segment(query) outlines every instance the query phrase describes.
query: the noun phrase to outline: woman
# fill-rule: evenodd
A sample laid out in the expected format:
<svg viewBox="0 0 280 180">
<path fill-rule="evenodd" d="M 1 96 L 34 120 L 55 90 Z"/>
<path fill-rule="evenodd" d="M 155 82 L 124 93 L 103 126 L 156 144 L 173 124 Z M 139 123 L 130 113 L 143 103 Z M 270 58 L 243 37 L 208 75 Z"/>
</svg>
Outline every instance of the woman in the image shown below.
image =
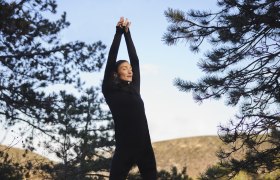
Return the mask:
<svg viewBox="0 0 280 180">
<path fill-rule="evenodd" d="M 118 23 L 116 28 L 116 32 L 110 49 L 104 76 L 102 87 L 102 91 L 113 116 L 115 127 L 115 131 L 116 147 L 111 166 L 110 175 L 110 180 L 124 180 L 127 176 L 131 168 L 135 163 L 138 167 L 141 175 L 144 180 L 155 180 L 157 171 L 156 168 L 156 164 L 154 154 L 151 143 L 146 116 L 145 113 L 144 104 L 140 95 L 140 75 L 139 62 L 129 29 L 130 23 L 122 17 Z M 123 60 L 116 61 L 121 39 L 124 33 L 126 43 L 130 62 Z"/>
</svg>

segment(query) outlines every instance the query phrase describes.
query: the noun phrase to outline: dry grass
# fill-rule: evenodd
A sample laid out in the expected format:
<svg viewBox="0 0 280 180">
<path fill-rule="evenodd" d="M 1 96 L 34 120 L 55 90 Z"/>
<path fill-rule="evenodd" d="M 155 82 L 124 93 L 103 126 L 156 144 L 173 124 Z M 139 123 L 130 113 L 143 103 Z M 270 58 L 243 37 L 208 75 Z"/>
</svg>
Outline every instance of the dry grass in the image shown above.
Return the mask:
<svg viewBox="0 0 280 180">
<path fill-rule="evenodd" d="M 36 180 L 48 178 L 49 176 L 41 171 L 39 170 L 35 170 L 35 167 L 37 167 L 44 164 L 49 164 L 49 165 L 53 164 L 53 162 L 49 160 L 49 159 L 38 154 L 34 152 L 23 150 L 25 149 L 13 148 L 2 145 L 0 145 L 0 152 L 5 152 L 9 154 L 9 159 L 11 159 L 13 163 L 18 163 L 23 166 L 24 166 L 28 163 L 31 163 L 33 167 L 34 171 L 33 169 L 30 173 L 29 171 L 30 177 L 29 179 Z"/>
<path fill-rule="evenodd" d="M 203 136 L 199 137 L 194 137 L 177 139 L 158 142 L 153 143 L 154 150 L 157 162 L 158 170 L 164 169 L 169 171 L 172 166 L 176 166 L 180 170 L 185 166 L 187 166 L 187 174 L 192 177 L 196 177 L 202 172 L 207 169 L 208 166 L 215 164 L 218 160 L 215 154 L 217 150 L 218 150 L 222 143 L 217 136 Z M 30 161 L 34 164 L 38 164 L 41 162 L 48 163 L 52 163 L 49 159 L 32 152 L 28 152 L 24 158 L 23 155 L 25 151 L 23 149 L 13 148 L 8 149 L 9 156 L 13 159 L 14 162 L 19 162 L 20 164 L 24 164 Z M 7 148 L 6 146 L 0 146 L 0 151 Z"/>
<path fill-rule="evenodd" d="M 33 161 L 36 160 L 38 162 L 46 162 L 50 163 L 51 161 L 47 158 L 40 155 L 34 152 L 29 151 L 25 151 L 24 149 L 9 147 L 2 145 L 0 145 L 0 151 L 3 151 L 8 153 L 10 158 L 15 162 L 17 162 L 23 164 L 24 164 L 29 161 Z"/>
<path fill-rule="evenodd" d="M 202 137 L 197 137 L 183 138 L 153 143 L 154 150 L 157 162 L 158 170 L 164 169 L 169 171 L 172 166 L 176 166 L 180 171 L 185 165 L 187 168 L 187 174 L 194 178 L 207 169 L 208 166 L 218 163 L 218 158 L 216 157 L 216 153 L 219 149 L 222 144 L 221 140 L 216 136 L 200 136 Z"/>
<path fill-rule="evenodd" d="M 179 171 L 186 166 L 187 168 L 187 174 L 191 177 L 195 179 L 202 173 L 210 166 L 215 164 L 218 162 L 218 158 L 216 157 L 216 153 L 222 145 L 222 141 L 216 136 L 202 136 L 198 137 L 193 137 L 176 139 L 164 141 L 157 142 L 153 143 L 154 150 L 156 158 L 158 170 L 170 170 L 173 165 L 177 167 Z M 18 162 L 23 165 L 29 161 L 34 165 L 41 163 L 53 163 L 50 160 L 38 154 L 32 152 L 28 152 L 24 158 L 23 155 L 25 151 L 21 149 L 15 148 L 10 148 L 8 151 L 9 155 L 13 160 L 14 162 Z M 241 173 L 235 180 L 243 179 L 247 174 Z M 244 152 L 242 152 L 235 155 L 236 158 L 241 157 Z M 0 151 L 7 148 L 6 146 L 0 146 Z M 40 179 L 37 175 L 30 179 Z"/>
</svg>

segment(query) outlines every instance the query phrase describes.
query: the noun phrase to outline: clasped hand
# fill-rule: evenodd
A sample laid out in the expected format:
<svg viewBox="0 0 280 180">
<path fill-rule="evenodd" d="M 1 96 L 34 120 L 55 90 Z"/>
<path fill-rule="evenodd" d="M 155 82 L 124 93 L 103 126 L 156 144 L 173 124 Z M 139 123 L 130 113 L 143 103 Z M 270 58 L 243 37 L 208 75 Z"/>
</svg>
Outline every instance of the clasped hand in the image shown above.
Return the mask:
<svg viewBox="0 0 280 180">
<path fill-rule="evenodd" d="M 131 24 L 130 20 L 129 22 L 127 18 L 125 20 L 124 17 L 121 17 L 117 24 L 117 26 L 124 28 L 127 33 L 128 31 L 128 30 Z"/>
</svg>

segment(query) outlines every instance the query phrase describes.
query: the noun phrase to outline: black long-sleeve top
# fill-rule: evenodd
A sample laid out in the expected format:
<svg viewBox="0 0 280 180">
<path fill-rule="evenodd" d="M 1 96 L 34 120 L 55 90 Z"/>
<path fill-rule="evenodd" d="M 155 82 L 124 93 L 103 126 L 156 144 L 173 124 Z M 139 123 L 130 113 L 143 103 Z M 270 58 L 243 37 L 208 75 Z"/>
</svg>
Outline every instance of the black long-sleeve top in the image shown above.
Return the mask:
<svg viewBox="0 0 280 180">
<path fill-rule="evenodd" d="M 140 95 L 140 73 L 139 62 L 135 47 L 131 37 L 130 31 L 125 32 L 123 28 L 117 27 L 116 33 L 113 40 L 109 53 L 102 86 L 102 91 L 104 95 L 106 101 L 111 111 L 114 120 L 115 128 L 115 132 L 116 148 L 137 148 L 149 145 L 151 144 L 147 121 L 146 117 L 145 112 L 144 104 Z M 117 83 L 113 79 L 112 75 L 115 70 L 115 66 L 118 52 L 121 40 L 122 34 L 124 34 L 131 66 L 132 66 L 133 75 L 131 84 L 126 81 L 121 81 Z"/>
</svg>

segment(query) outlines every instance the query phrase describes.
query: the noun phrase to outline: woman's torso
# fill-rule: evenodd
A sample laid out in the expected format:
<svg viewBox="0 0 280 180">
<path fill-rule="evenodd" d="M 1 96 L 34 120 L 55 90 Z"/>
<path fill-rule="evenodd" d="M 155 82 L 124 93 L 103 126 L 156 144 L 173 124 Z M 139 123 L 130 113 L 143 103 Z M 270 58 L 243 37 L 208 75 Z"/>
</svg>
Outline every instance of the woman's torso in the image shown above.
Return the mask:
<svg viewBox="0 0 280 180">
<path fill-rule="evenodd" d="M 133 147 L 142 146 L 143 144 L 150 143 L 150 139 L 144 105 L 143 101 L 139 93 L 137 93 L 129 83 L 121 87 L 115 87 L 110 88 L 110 93 L 104 93 L 107 104 L 108 104 L 113 116 L 115 127 L 115 134 L 116 142 L 117 146 L 128 146 Z"/>
</svg>

